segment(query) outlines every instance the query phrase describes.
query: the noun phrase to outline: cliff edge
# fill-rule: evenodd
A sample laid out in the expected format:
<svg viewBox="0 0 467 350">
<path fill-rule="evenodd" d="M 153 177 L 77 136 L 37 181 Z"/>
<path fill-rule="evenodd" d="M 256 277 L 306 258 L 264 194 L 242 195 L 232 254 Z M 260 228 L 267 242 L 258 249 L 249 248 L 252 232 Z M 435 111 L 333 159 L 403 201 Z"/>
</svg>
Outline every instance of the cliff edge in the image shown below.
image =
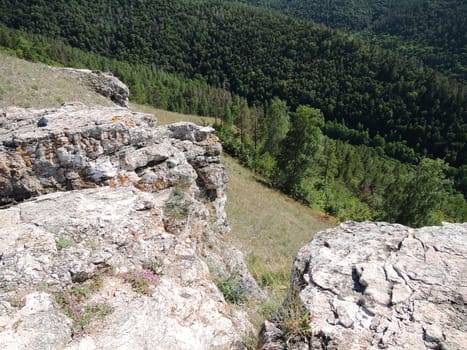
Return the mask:
<svg viewBox="0 0 467 350">
<path fill-rule="evenodd" d="M 78 103 L 46 111 L 11 107 L 0 111 L 0 223 L 0 348 L 5 349 L 209 349 L 242 349 L 242 336 L 251 330 L 245 312 L 226 303 L 222 294 L 213 282 L 212 265 L 220 274 L 233 275 L 250 285 L 254 283 L 243 262 L 242 254 L 228 244 L 225 235 L 228 231 L 224 208 L 226 179 L 225 169 L 220 160 L 221 146 L 210 128 L 182 122 L 158 128 L 156 117 L 117 107 L 87 107 Z"/>
</svg>

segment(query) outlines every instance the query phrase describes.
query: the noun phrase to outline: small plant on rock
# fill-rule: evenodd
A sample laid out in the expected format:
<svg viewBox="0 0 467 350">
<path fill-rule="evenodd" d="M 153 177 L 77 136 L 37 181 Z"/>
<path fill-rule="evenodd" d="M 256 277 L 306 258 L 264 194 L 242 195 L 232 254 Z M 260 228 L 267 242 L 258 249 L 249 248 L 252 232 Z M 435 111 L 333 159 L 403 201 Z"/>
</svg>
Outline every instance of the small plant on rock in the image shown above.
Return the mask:
<svg viewBox="0 0 467 350">
<path fill-rule="evenodd" d="M 247 299 L 248 295 L 253 293 L 252 286 L 248 284 L 248 282 L 242 280 L 239 276 L 232 275 L 231 276 L 223 277 L 215 280 L 216 284 L 221 291 L 227 301 L 233 304 L 239 305 L 245 303 Z"/>
<path fill-rule="evenodd" d="M 56 246 L 58 250 L 66 249 L 74 244 L 74 242 L 68 238 L 64 236 L 60 236 L 56 241 Z"/>
<path fill-rule="evenodd" d="M 165 216 L 180 220 L 187 218 L 190 210 L 191 201 L 187 196 L 182 188 L 178 187 L 174 187 L 171 193 L 169 198 L 165 204 L 164 211 Z"/>
<path fill-rule="evenodd" d="M 126 282 L 130 283 L 134 291 L 143 294 L 148 295 L 152 295 L 153 288 L 159 284 L 160 284 L 160 280 L 159 276 L 149 269 L 145 268 L 141 268 L 143 269 L 136 270 L 126 273 L 124 277 Z"/>
<path fill-rule="evenodd" d="M 282 330 L 284 339 L 287 344 L 302 341 L 310 342 L 312 334 L 310 324 L 312 317 L 300 301 L 298 295 L 298 291 L 291 290 L 284 304 L 277 313 L 274 318 L 280 329 Z"/>
<path fill-rule="evenodd" d="M 164 275 L 163 268 L 164 270 L 164 265 L 163 261 L 158 259 L 153 259 L 155 260 L 149 260 L 144 262 L 142 266 L 143 266 L 143 268 L 151 271 L 156 275 L 160 277 Z"/>
<path fill-rule="evenodd" d="M 108 305 L 104 303 L 89 303 L 88 299 L 101 287 L 101 278 L 99 275 L 96 280 L 92 279 L 85 284 L 76 283 L 70 288 L 62 291 L 55 294 L 55 300 L 58 305 L 63 311 L 65 315 L 73 321 L 74 333 L 79 334 L 85 332 L 89 329 L 92 321 L 96 319 L 102 319 L 107 315 L 111 313 L 113 309 Z"/>
<path fill-rule="evenodd" d="M 6 299 L 6 301 L 13 307 L 20 308 L 24 306 L 24 303 L 22 299 L 17 297 L 11 297 Z"/>
</svg>

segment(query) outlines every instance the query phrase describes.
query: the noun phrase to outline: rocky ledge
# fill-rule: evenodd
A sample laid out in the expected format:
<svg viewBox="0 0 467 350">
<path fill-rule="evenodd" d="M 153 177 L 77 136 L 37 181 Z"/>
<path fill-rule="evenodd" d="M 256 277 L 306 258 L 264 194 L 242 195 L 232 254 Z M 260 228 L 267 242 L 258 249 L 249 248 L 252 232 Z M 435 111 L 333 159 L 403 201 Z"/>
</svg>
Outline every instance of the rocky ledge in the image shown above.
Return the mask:
<svg viewBox="0 0 467 350">
<path fill-rule="evenodd" d="M 235 276 L 249 285 L 254 283 L 245 266 L 241 253 L 230 246 L 225 238 L 228 228 L 224 209 L 226 178 L 225 170 L 220 161 L 221 147 L 211 128 L 185 123 L 156 127 L 156 116 L 131 112 L 124 108 L 85 107 L 79 103 L 52 110 L 37 110 L 10 108 L 0 111 L 0 202 L 3 206 L 0 212 L 0 349 L 242 349 L 242 336 L 251 330 L 243 311 L 226 303 L 222 294 L 213 282 L 212 270 L 216 270 L 217 276 Z"/>
<path fill-rule="evenodd" d="M 301 249 L 295 259 L 292 271 L 291 287 L 294 292 L 285 304 L 297 303 L 300 314 L 296 316 L 295 329 L 284 323 L 279 314 L 276 319 L 266 323 L 262 330 L 259 349 L 271 349 L 465 349 L 467 342 L 467 224 L 445 224 L 441 227 L 429 227 L 414 229 L 395 224 L 346 222 L 335 228 L 317 234 L 312 241 Z"/>
</svg>

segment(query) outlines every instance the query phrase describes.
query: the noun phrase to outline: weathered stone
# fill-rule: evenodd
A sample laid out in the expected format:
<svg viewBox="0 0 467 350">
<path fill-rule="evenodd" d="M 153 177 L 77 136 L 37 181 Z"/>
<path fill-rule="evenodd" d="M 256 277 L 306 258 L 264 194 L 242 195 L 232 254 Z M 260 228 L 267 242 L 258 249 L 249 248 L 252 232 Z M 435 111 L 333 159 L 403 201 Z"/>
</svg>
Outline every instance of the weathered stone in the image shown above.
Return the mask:
<svg viewBox="0 0 467 350">
<path fill-rule="evenodd" d="M 225 172 L 219 160 L 219 154 L 213 156 L 212 149 L 220 147 L 217 138 L 212 134 L 213 128 L 201 127 L 188 123 L 179 123 L 165 127 L 154 128 L 156 118 L 150 115 L 134 113 L 122 108 L 85 107 L 80 104 L 64 106 L 54 110 L 34 110 L 11 108 L 4 110 L 3 127 L 0 132 L 0 205 L 19 201 L 53 191 L 77 189 L 98 185 L 118 185 L 128 181 L 134 183 L 144 190 L 158 190 L 178 185 L 185 186 L 193 182 L 199 176 L 204 188 L 210 192 L 202 191 L 200 195 L 213 197 L 211 191 L 215 188 L 218 193 L 214 196 L 221 198 L 226 183 Z M 46 117 L 49 121 L 47 125 L 38 129 L 36 124 L 38 119 Z M 205 159 L 201 168 L 199 158 Z"/>
<path fill-rule="evenodd" d="M 283 338 L 283 332 L 275 325 L 273 323 L 266 320 L 260 332 L 259 337 L 259 342 L 257 348 L 265 350 L 280 350 L 284 349 Z"/>
<path fill-rule="evenodd" d="M 208 264 L 226 275 L 235 274 L 257 286 L 245 266 L 242 254 L 220 236 L 228 231 L 225 212 L 225 170 L 219 160 L 220 146 L 211 129 L 188 123 L 180 123 L 165 127 L 155 127 L 155 117 L 118 108 L 86 107 L 75 103 L 53 110 L 30 110 L 11 108 L 4 110 L 0 132 L 0 203 L 8 205 L 0 213 L 0 348 L 13 349 L 16 341 L 22 348 L 111 349 L 242 349 L 241 338 L 252 330 L 244 312 L 226 304 L 209 271 Z M 96 330 L 84 335 L 72 332 L 71 321 L 51 296 L 75 285 L 88 283 L 98 275 L 103 276 L 104 284 L 91 297 L 92 302 L 108 305 L 114 311 L 91 328 Z M 132 271 L 142 271 L 142 265 L 149 260 L 163 263 L 163 276 L 157 277 L 158 285 L 151 285 L 150 293 L 143 294 L 132 289 L 125 276 Z M 39 298 L 45 306 L 33 313 L 26 313 L 28 303 L 14 306 L 8 300 L 27 300 L 39 290 L 43 291 Z M 48 119 L 47 125 L 39 128 L 36 123 L 42 116 Z"/>
<path fill-rule="evenodd" d="M 105 73 L 98 71 L 93 71 L 86 69 L 62 68 L 54 68 L 56 69 L 65 71 L 71 76 L 75 76 L 79 80 L 83 81 L 92 88 L 99 94 L 110 99 L 115 103 L 123 107 L 128 107 L 129 101 L 129 90 L 127 86 L 116 77 L 109 73 Z"/>
<path fill-rule="evenodd" d="M 201 228 L 202 222 L 187 218 L 188 227 L 181 236 L 167 235 L 162 225 L 156 225 L 168 195 L 167 190 L 153 197 L 153 210 L 138 210 L 140 201 L 145 201 L 148 194 L 129 187 L 109 188 L 102 188 L 51 194 L 43 196 L 32 202 L 23 203 L 11 208 L 0 211 L 1 220 L 4 224 L 0 229 L 0 247 L 3 257 L 0 279 L 4 290 L 34 288 L 46 283 L 50 291 L 57 291 L 75 282 L 81 282 L 93 276 L 99 269 L 109 265 L 117 271 L 126 271 L 156 257 L 164 263 L 164 275 L 152 298 L 129 291 L 130 297 L 126 294 L 113 294 L 103 291 L 93 296 L 113 307 L 114 311 L 105 321 L 99 334 L 91 335 L 84 340 L 89 343 L 91 338 L 97 349 L 142 349 L 150 347 L 156 349 L 208 349 L 211 345 L 228 349 L 241 339 L 239 330 L 228 316 L 229 312 L 220 292 L 213 283 L 207 266 L 197 252 L 203 242 L 192 240 L 195 226 Z M 69 323 L 54 303 L 49 301 L 47 317 L 55 324 L 47 326 L 53 334 L 63 321 L 70 341 Z M 7 318 L 6 326 L 9 330 L 25 311 L 25 307 Z M 0 344 L 7 341 L 11 333 L 0 332 Z M 117 273 L 114 284 L 125 285 L 123 278 Z M 70 242 L 70 246 L 59 248 L 61 237 Z M 20 329 L 16 329 L 17 337 L 31 338 Z M 84 280 L 75 281 L 73 276 L 81 275 Z M 39 335 L 45 329 L 37 328 L 35 332 Z"/>
<path fill-rule="evenodd" d="M 464 349 L 467 342 L 467 311 L 466 307 L 467 293 L 467 224 L 445 224 L 440 227 L 428 227 L 413 229 L 396 224 L 346 222 L 335 228 L 317 234 L 310 243 L 303 247 L 296 256 L 292 272 L 291 287 L 299 292 L 299 299 L 311 316 L 309 323 L 311 332 L 305 342 L 311 344 L 312 349 L 460 349 Z M 259 348 L 268 350 L 268 340 L 264 335 Z M 283 336 L 279 342 L 283 347 L 286 340 Z M 276 338 L 271 345 L 278 346 Z M 276 328 L 281 329 L 281 325 L 277 323 Z"/>
<path fill-rule="evenodd" d="M 28 349 L 36 350 L 51 349 L 59 349 L 64 348 L 69 341 L 72 333 L 70 320 L 54 306 L 54 301 L 50 294 L 38 292 L 34 292 L 23 297 L 24 305 L 20 310 L 10 316 L 0 314 L 0 348 L 5 350 Z"/>
</svg>

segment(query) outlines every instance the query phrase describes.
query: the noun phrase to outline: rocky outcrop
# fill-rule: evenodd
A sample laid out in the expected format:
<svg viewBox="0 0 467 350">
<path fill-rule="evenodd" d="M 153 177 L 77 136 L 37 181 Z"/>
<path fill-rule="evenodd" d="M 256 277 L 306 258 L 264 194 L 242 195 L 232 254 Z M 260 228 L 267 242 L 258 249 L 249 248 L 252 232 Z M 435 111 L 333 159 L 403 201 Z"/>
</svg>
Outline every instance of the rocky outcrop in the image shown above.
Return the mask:
<svg viewBox="0 0 467 350">
<path fill-rule="evenodd" d="M 251 330 L 244 311 L 226 303 L 222 294 L 213 282 L 212 267 L 221 273 L 235 276 L 251 285 L 252 279 L 245 266 L 241 253 L 230 246 L 225 238 L 228 228 L 224 211 L 226 176 L 220 157 L 221 147 L 211 129 L 184 122 L 156 128 L 156 118 L 152 115 L 133 113 L 123 108 L 86 107 L 76 103 L 53 110 L 32 110 L 9 108 L 0 112 L 0 200 L 4 207 L 0 212 L 0 347 L 6 349 L 242 349 L 242 336 Z"/>
<path fill-rule="evenodd" d="M 264 349 L 455 349 L 465 349 L 467 341 L 467 224 L 445 224 L 441 227 L 429 227 L 414 229 L 395 224 L 346 222 L 335 228 L 317 234 L 312 241 L 300 250 L 294 261 L 291 284 L 292 290 L 296 291 L 294 301 L 304 308 L 298 324 L 301 331 L 293 333 L 277 316 L 275 324 L 267 323 L 263 329 L 259 348 Z"/>
<path fill-rule="evenodd" d="M 145 191 L 154 192 L 174 186 L 190 186 L 197 180 L 200 184 L 197 195 L 223 201 L 226 178 L 219 158 L 221 147 L 213 135 L 211 127 L 201 128 L 191 124 L 180 123 L 165 127 L 154 128 L 157 120 L 154 116 L 131 112 L 124 108 L 86 107 L 80 104 L 71 104 L 52 110 L 31 110 L 13 107 L 0 111 L 3 116 L 0 120 L 0 204 L 6 204 L 58 190 L 68 190 L 105 185 L 114 186 L 128 182 Z"/>
<path fill-rule="evenodd" d="M 98 71 L 94 71 L 86 69 L 62 68 L 54 68 L 64 71 L 85 83 L 87 85 L 91 87 L 94 91 L 103 96 L 108 98 L 118 105 L 124 107 L 128 107 L 129 103 L 129 90 L 127 86 L 115 76 L 110 73 L 105 73 Z"/>
</svg>

